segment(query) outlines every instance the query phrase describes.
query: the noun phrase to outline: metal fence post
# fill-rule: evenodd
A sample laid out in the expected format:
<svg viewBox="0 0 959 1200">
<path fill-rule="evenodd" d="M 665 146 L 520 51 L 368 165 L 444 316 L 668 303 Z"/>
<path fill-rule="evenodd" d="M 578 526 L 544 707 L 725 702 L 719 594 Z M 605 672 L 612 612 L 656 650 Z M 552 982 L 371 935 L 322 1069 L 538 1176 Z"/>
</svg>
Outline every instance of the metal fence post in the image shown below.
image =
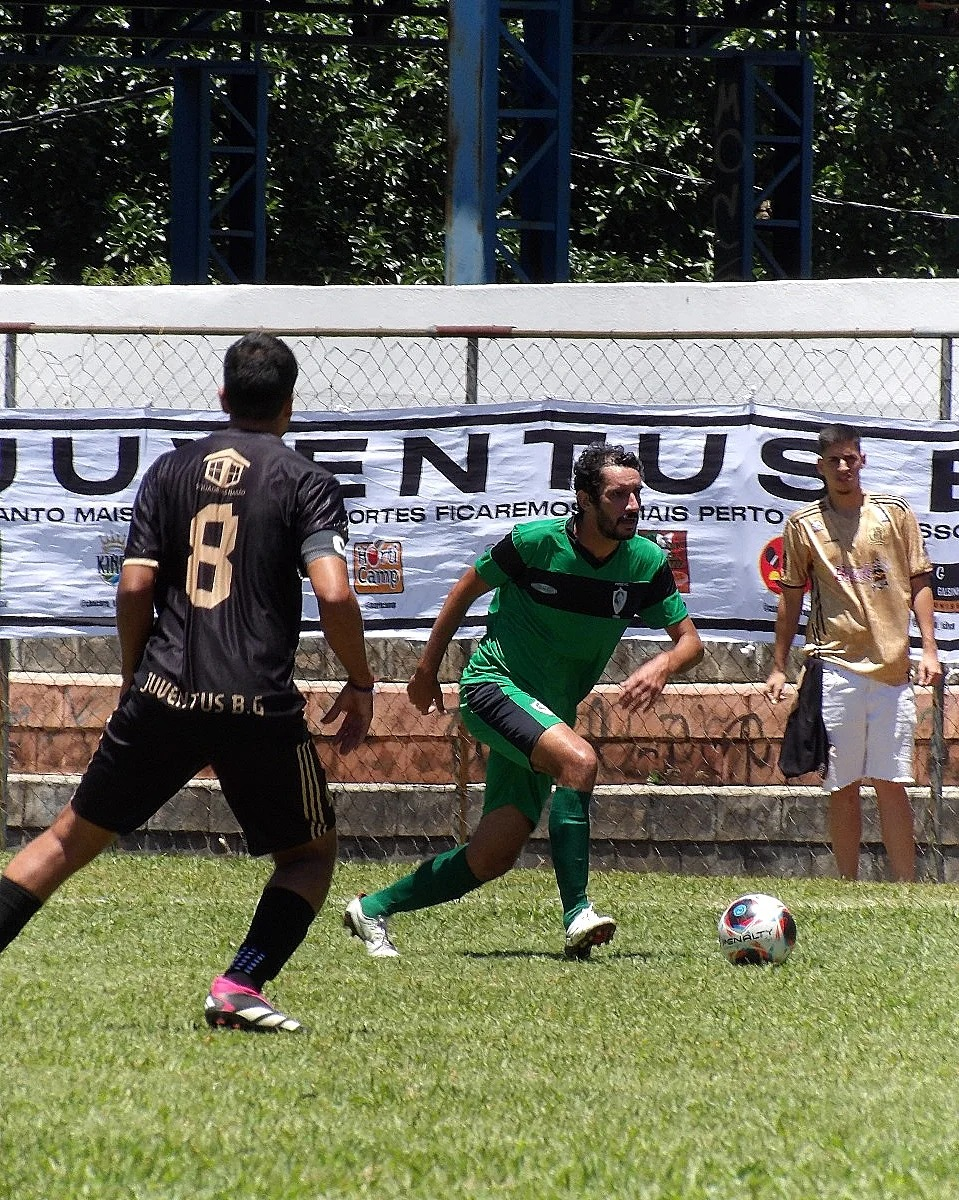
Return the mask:
<svg viewBox="0 0 959 1200">
<path fill-rule="evenodd" d="M 455 788 L 458 810 L 457 816 L 458 820 L 457 838 L 460 843 L 467 842 L 469 835 L 468 811 L 469 807 L 469 772 L 470 738 L 462 724 L 458 720 L 454 737 Z M 466 340 L 466 360 L 465 403 L 470 406 L 478 403 L 479 337 L 470 334 Z"/>
<path fill-rule="evenodd" d="M 943 838 L 943 785 L 946 754 L 944 710 L 945 704 L 945 672 L 933 689 L 933 706 L 929 764 L 932 835 L 936 857 L 936 878 L 939 883 L 945 882 L 945 868 Z M 953 339 L 949 336 L 943 336 L 940 341 L 940 376 L 939 421 L 947 421 L 952 417 Z"/>
<path fill-rule="evenodd" d="M 4 402 L 4 408 L 16 408 L 17 356 L 17 333 L 8 330 L 5 337 Z"/>
<path fill-rule="evenodd" d="M 11 641 L 4 637 L 0 642 L 0 851 L 7 846 L 7 822 L 9 809 L 10 719 L 10 685 Z M 8 408 L 16 407 L 17 334 L 9 330 L 5 336 L 4 373 L 4 394 L 3 407 Z M 2 544 L 0 544 L 0 578 L 2 578 Z"/>
<path fill-rule="evenodd" d="M 475 336 L 468 336 L 467 340 L 466 353 L 466 378 L 465 382 L 466 388 L 465 402 L 469 405 L 475 405 L 478 400 L 478 359 L 479 339 Z"/>
</svg>

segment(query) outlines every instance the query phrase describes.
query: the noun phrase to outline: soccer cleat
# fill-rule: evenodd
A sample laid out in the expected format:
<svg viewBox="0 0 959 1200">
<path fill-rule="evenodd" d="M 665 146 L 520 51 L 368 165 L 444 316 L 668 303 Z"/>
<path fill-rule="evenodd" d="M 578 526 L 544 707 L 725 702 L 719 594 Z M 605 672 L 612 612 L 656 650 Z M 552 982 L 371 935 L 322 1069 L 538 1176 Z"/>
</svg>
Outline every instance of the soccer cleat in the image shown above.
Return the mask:
<svg viewBox="0 0 959 1200">
<path fill-rule="evenodd" d="M 573 920 L 567 930 L 564 952 L 566 958 L 584 960 L 589 958 L 593 947 L 607 944 L 614 935 L 617 927 L 614 919 L 609 916 L 597 914 L 590 903 L 586 908 L 580 911 Z"/>
<path fill-rule="evenodd" d="M 205 1017 L 207 1024 L 214 1028 L 228 1028 L 259 1032 L 280 1031 L 291 1032 L 302 1031 L 303 1025 L 273 1007 L 261 993 L 237 983 L 224 976 L 218 976 L 213 982 L 205 1002 Z"/>
<path fill-rule="evenodd" d="M 370 918 L 363 913 L 361 902 L 362 894 L 353 899 L 348 905 L 343 915 L 343 925 L 352 935 L 364 942 L 368 954 L 372 957 L 399 957 L 399 952 L 388 936 L 386 921 L 384 917 Z"/>
</svg>

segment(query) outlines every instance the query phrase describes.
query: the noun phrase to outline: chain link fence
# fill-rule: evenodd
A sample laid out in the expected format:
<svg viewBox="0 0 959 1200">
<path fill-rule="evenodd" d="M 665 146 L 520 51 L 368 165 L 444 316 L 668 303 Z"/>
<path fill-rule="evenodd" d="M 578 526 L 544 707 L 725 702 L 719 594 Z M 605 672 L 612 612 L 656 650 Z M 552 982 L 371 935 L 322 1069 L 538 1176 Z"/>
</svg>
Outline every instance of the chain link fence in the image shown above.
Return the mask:
<svg viewBox="0 0 959 1200">
<path fill-rule="evenodd" d="M 343 336 L 280 330 L 300 361 L 297 408 L 307 411 L 383 410 L 507 402 L 531 396 L 626 406 L 736 404 L 754 399 L 810 413 L 847 413 L 854 425 L 889 416 L 928 423 L 951 417 L 955 378 L 951 336 L 677 339 L 527 336 L 462 331 L 406 336 L 375 334 Z M 814 780 L 787 786 L 776 765 L 787 705 L 769 707 L 760 689 L 773 663 L 770 644 L 710 641 L 704 662 L 685 679 L 669 684 L 653 715 L 626 717 L 615 704 L 617 686 L 658 644 L 627 640 L 617 650 L 601 683 L 580 708 L 580 729 L 595 745 L 602 762 L 594 814 L 594 865 L 642 870 L 791 875 L 832 873 L 824 799 Z M 448 711 L 423 718 L 406 702 L 405 687 L 419 653 L 419 642 L 394 637 L 370 640 L 371 660 L 379 685 L 372 736 L 357 754 L 338 758 L 318 722 L 343 677 L 321 638 L 301 641 L 297 671 L 337 805 L 343 856 L 411 860 L 462 841 L 478 815 L 482 800 L 483 753 L 456 721 L 456 682 L 473 642 L 454 641 L 443 665 Z M 3 700 L 3 803 L 5 844 L 12 848 L 45 826 L 70 795 L 118 695 L 119 649 L 115 638 L 71 636 L 0 641 Z M 224 350 L 239 332 L 32 330 L 6 332 L 4 393 L 6 409 L 191 409 L 216 413 Z M 953 689 L 919 694 L 915 803 L 923 879 L 959 879 L 959 815 L 952 789 L 959 783 Z M 131 849 L 242 854 L 242 840 L 212 777 L 198 777 L 125 846 Z M 882 878 L 884 869 L 876 815 L 867 803 L 863 878 Z M 548 860 L 543 827 L 531 839 L 524 863 Z"/>
</svg>

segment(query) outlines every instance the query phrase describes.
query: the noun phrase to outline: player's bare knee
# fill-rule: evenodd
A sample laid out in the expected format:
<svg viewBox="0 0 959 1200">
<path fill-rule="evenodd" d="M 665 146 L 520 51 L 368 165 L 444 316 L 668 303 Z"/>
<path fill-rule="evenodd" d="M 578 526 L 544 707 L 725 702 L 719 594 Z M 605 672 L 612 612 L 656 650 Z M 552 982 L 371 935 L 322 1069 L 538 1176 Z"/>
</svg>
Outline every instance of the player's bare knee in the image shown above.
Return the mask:
<svg viewBox="0 0 959 1200">
<path fill-rule="evenodd" d="M 335 830 L 328 830 L 325 834 L 310 842 L 282 851 L 274 852 L 272 856 L 277 870 L 299 870 L 305 872 L 319 873 L 327 869 L 335 860 L 337 852 L 337 839 Z"/>
<path fill-rule="evenodd" d="M 591 792 L 594 788 L 598 770 L 598 760 L 595 752 L 589 744 L 584 741 L 577 747 L 569 747 L 560 771 L 556 778 L 556 785 L 583 792 Z"/>
</svg>

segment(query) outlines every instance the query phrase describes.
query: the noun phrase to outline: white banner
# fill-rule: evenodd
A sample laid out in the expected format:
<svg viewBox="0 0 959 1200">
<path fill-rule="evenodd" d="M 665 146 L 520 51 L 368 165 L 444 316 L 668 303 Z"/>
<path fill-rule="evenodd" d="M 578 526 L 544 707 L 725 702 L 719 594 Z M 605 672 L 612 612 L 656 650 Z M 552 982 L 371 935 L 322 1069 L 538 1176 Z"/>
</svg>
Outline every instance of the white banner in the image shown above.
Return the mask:
<svg viewBox="0 0 959 1200">
<path fill-rule="evenodd" d="M 331 469 L 344 485 L 350 521 L 349 566 L 370 636 L 425 637 L 450 586 L 483 550 L 517 522 L 572 513 L 571 465 L 583 446 L 601 437 L 639 451 L 644 474 L 641 531 L 667 548 L 680 589 L 704 638 L 772 641 L 777 595 L 777 569 L 783 523 L 791 511 L 821 494 L 822 484 L 815 471 L 816 435 L 822 423 L 847 417 L 800 413 L 764 405 L 642 409 L 543 400 L 495 406 L 297 415 L 285 440 L 299 452 Z M 7 637 L 114 633 L 115 591 L 133 498 L 146 466 L 176 444 L 223 426 L 221 415 L 157 410 L 9 412 L 0 413 L 0 635 Z M 863 436 L 865 489 L 904 496 L 917 514 L 933 562 L 937 636 L 944 659 L 959 662 L 959 424 L 871 420 Z M 305 587 L 304 634 L 318 630 L 316 603 Z M 478 603 L 475 624 L 462 635 L 478 633 L 485 611 Z M 657 636 L 638 628 L 633 636 Z"/>
</svg>

